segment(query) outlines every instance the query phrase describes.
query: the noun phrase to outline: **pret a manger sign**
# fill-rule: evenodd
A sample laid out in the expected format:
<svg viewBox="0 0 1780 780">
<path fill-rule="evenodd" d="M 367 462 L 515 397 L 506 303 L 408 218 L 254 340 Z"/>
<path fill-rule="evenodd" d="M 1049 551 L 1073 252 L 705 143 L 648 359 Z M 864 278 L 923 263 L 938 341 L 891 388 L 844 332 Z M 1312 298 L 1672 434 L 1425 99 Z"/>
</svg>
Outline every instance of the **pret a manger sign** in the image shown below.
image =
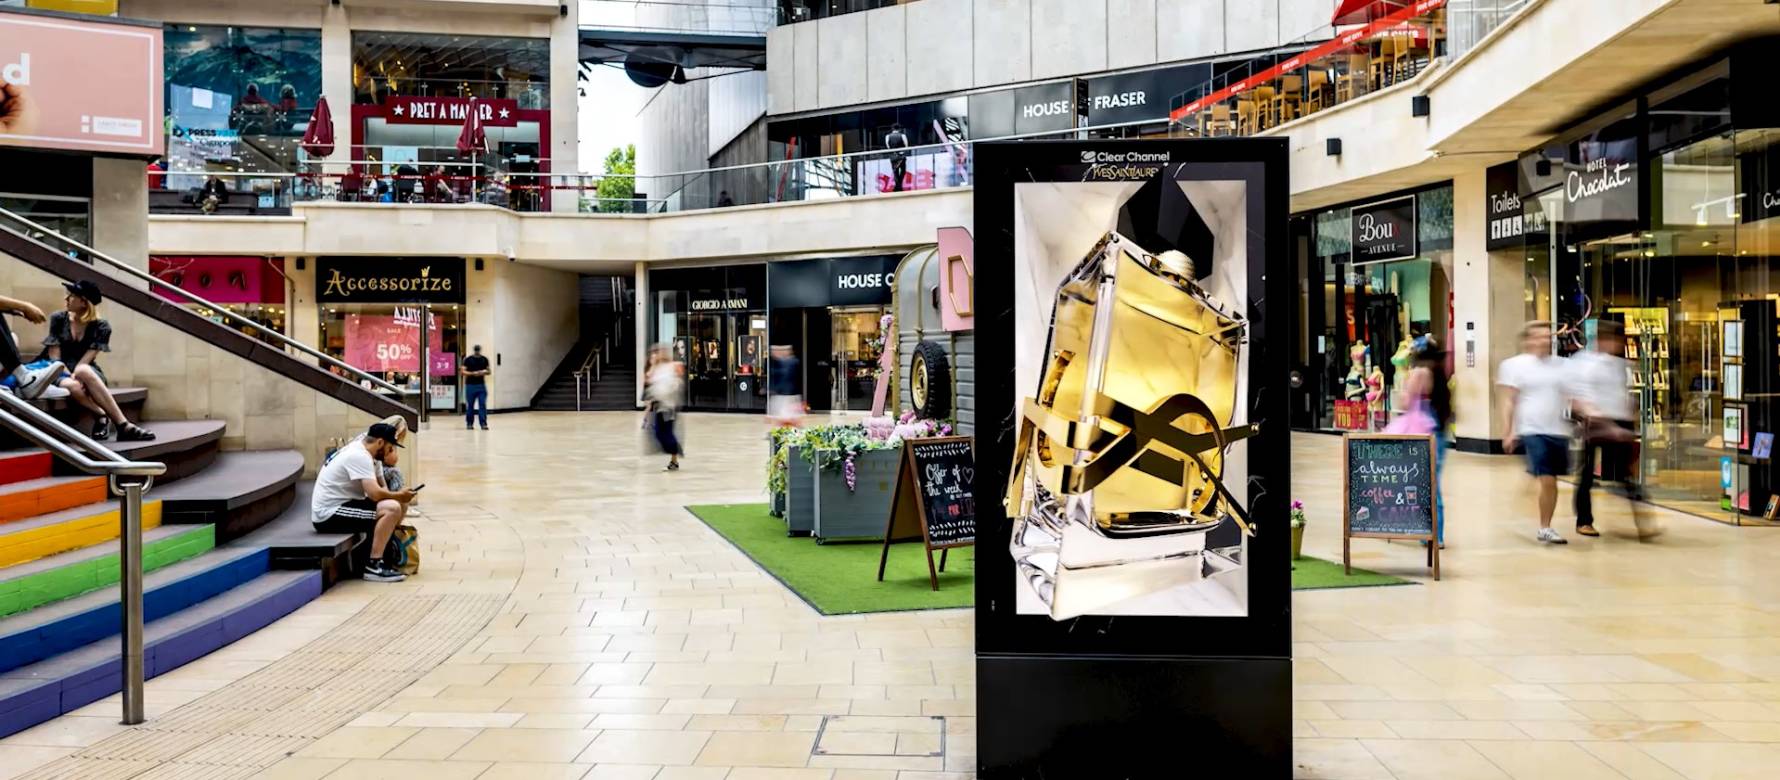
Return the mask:
<svg viewBox="0 0 1780 780">
<path fill-rule="evenodd" d="M 0 146 L 148 155 L 159 154 L 164 145 L 162 62 L 162 32 L 159 26 L 36 15 L 0 10 Z"/>
</svg>

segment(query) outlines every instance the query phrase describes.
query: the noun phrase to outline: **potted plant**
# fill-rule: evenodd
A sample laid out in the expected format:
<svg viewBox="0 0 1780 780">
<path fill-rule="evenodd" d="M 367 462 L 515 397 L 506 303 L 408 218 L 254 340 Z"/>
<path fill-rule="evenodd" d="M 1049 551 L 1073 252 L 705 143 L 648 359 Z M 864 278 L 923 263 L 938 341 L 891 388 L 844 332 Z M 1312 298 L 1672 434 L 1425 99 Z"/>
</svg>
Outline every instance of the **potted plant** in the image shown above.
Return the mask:
<svg viewBox="0 0 1780 780">
<path fill-rule="evenodd" d="M 1294 499 L 1290 504 L 1291 551 L 1292 559 L 1296 560 L 1301 557 L 1302 545 L 1307 516 L 1302 501 Z"/>
<path fill-rule="evenodd" d="M 785 495 L 785 517 L 791 534 L 810 533 L 820 540 L 851 537 L 882 537 L 898 473 L 902 439 L 951 434 L 949 422 L 921 420 L 906 412 L 902 419 L 879 418 L 860 423 L 808 427 L 776 433 L 778 448 L 768 462 L 768 489 L 773 495 Z"/>
</svg>

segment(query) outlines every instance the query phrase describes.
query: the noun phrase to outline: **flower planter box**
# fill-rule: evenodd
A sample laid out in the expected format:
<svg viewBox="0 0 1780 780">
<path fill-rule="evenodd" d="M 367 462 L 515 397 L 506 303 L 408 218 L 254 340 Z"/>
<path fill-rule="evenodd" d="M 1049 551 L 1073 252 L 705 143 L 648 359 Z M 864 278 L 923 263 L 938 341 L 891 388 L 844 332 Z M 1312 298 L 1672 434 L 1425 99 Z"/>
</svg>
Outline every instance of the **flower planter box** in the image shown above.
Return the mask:
<svg viewBox="0 0 1780 780">
<path fill-rule="evenodd" d="M 770 498 L 769 515 L 773 517 L 783 519 L 785 515 L 787 497 L 783 491 L 771 492 Z M 777 453 L 778 446 L 773 435 L 770 431 L 766 438 L 769 449 L 769 463 Z"/>
<path fill-rule="evenodd" d="M 788 447 L 786 456 L 787 470 L 787 489 L 784 495 L 784 516 L 790 536 L 810 535 L 815 526 L 816 509 L 815 490 L 816 477 L 814 465 L 805 460 L 797 446 Z"/>
<path fill-rule="evenodd" d="M 837 462 L 833 467 L 818 470 L 815 474 L 815 513 L 813 533 L 819 543 L 830 539 L 853 538 L 882 539 L 885 530 L 897 482 L 902 456 L 900 449 L 862 451 L 855 460 L 856 488 L 849 491 L 842 466 Z M 825 454 L 838 459 L 838 454 Z"/>
</svg>

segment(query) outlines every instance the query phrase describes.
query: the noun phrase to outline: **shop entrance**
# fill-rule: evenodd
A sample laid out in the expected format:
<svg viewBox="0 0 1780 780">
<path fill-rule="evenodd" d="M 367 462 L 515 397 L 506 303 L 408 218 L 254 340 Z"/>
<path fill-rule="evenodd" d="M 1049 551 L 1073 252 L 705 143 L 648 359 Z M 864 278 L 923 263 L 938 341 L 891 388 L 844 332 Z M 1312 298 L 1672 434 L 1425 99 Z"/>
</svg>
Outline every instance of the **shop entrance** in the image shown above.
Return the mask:
<svg viewBox="0 0 1780 780">
<path fill-rule="evenodd" d="M 685 319 L 685 333 L 677 338 L 676 350 L 687 364 L 689 401 L 691 407 L 750 411 L 765 409 L 766 389 L 764 382 L 766 346 L 766 318 L 759 312 L 691 313 Z"/>
<path fill-rule="evenodd" d="M 832 323 L 832 410 L 869 411 L 873 402 L 880 357 L 885 342 L 881 329 L 881 319 L 887 310 L 881 306 L 836 307 L 828 312 Z"/>
</svg>

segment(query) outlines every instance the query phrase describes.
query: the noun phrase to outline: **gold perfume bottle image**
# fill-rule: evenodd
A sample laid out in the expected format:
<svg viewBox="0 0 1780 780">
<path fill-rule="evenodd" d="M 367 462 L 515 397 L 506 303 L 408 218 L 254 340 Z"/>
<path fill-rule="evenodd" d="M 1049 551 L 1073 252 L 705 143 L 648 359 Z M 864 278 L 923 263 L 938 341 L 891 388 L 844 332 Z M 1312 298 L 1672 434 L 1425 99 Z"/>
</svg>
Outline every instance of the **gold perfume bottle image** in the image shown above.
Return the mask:
<svg viewBox="0 0 1780 780">
<path fill-rule="evenodd" d="M 1010 546 L 1020 578 L 1040 597 L 1055 620 L 1071 618 L 1143 596 L 1241 570 L 1244 545 L 1208 548 L 1206 534 L 1227 521 L 1250 533 L 1247 511 L 1222 480 L 1229 445 L 1252 435 L 1258 426 L 1236 423 L 1241 357 L 1248 333 L 1245 317 L 1208 294 L 1195 280 L 1194 260 L 1177 250 L 1154 255 L 1118 231 L 1107 232 L 1060 283 L 1053 304 L 1048 341 L 1035 394 L 1021 400 L 1018 436 L 1006 502 L 1014 526 Z"/>
</svg>

